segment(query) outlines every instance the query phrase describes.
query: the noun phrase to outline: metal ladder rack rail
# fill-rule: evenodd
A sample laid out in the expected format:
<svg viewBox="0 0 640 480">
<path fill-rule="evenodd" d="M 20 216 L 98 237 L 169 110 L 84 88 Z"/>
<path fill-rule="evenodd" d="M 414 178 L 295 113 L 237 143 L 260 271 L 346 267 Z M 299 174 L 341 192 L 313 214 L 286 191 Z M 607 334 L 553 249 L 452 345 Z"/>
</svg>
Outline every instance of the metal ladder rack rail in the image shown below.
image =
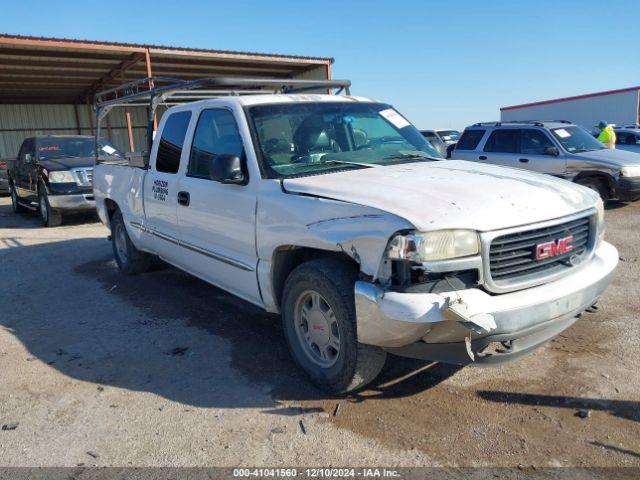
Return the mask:
<svg viewBox="0 0 640 480">
<path fill-rule="evenodd" d="M 172 105 L 205 99 L 215 98 L 228 95 L 283 94 L 303 93 L 321 89 L 336 89 L 335 94 L 339 94 L 344 91 L 346 95 L 350 95 L 351 82 L 347 80 L 316 80 L 231 77 L 211 77 L 192 80 L 185 80 L 169 77 L 146 77 L 97 93 L 94 98 L 94 109 L 96 113 L 96 143 L 100 137 L 101 122 L 114 107 L 146 107 L 149 121 L 147 131 L 149 152 L 153 141 L 154 121 L 156 110 L 159 105 Z M 99 150 L 96 145 L 96 156 Z"/>
</svg>

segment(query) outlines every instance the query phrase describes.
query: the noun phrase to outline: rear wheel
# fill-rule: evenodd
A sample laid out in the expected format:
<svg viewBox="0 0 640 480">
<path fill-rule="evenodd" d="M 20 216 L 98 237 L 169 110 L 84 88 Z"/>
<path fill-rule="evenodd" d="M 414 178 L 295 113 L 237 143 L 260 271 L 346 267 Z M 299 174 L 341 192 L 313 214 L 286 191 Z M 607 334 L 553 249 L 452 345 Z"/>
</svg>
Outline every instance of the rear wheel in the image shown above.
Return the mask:
<svg viewBox="0 0 640 480">
<path fill-rule="evenodd" d="M 602 200 L 606 203 L 609 199 L 609 190 L 607 186 L 604 181 L 598 178 L 592 177 L 577 179 L 576 183 L 591 189 L 598 193 Z"/>
<path fill-rule="evenodd" d="M 62 215 L 58 212 L 51 208 L 46 191 L 47 190 L 43 187 L 39 189 L 38 193 L 39 201 L 39 208 L 41 219 L 45 227 L 55 227 L 61 225 L 62 221 Z"/>
<path fill-rule="evenodd" d="M 12 205 L 12 206 L 14 213 L 25 213 L 29 210 L 28 209 L 20 203 L 19 198 L 16 191 L 12 183 L 10 186 L 10 194 Z"/>
<path fill-rule="evenodd" d="M 133 275 L 145 272 L 149 269 L 152 263 L 153 256 L 136 248 L 131 241 L 125 226 L 121 213 L 118 209 L 111 218 L 112 245 L 114 256 L 120 270 L 127 275 Z"/>
<path fill-rule="evenodd" d="M 323 388 L 336 393 L 345 393 L 362 387 L 373 380 L 384 366 L 387 353 L 378 347 L 358 343 L 354 298 L 354 285 L 357 275 L 357 270 L 354 266 L 333 259 L 317 259 L 305 263 L 296 268 L 289 276 L 285 284 L 282 304 L 284 331 L 292 355 L 300 366 L 314 382 Z"/>
</svg>

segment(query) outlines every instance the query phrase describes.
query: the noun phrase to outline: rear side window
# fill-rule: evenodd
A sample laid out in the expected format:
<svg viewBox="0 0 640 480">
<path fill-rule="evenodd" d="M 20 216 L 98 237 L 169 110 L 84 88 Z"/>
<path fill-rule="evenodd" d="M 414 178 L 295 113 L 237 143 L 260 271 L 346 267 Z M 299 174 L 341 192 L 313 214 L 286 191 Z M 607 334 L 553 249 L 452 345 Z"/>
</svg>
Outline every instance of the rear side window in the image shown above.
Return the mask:
<svg viewBox="0 0 640 480">
<path fill-rule="evenodd" d="M 485 152 L 505 153 L 518 153 L 518 139 L 519 131 L 516 129 L 503 129 L 501 130 L 495 130 L 488 139 L 484 149 Z"/>
<path fill-rule="evenodd" d="M 487 130 L 482 129 L 474 129 L 472 130 L 465 130 L 459 140 L 456 146 L 456 150 L 474 150 L 478 145 Z"/>
<path fill-rule="evenodd" d="M 191 111 L 172 113 L 168 118 L 163 129 L 157 155 L 156 168 L 157 172 L 162 172 L 176 174 L 179 168 L 181 154 L 187 130 L 191 116 Z"/>
</svg>

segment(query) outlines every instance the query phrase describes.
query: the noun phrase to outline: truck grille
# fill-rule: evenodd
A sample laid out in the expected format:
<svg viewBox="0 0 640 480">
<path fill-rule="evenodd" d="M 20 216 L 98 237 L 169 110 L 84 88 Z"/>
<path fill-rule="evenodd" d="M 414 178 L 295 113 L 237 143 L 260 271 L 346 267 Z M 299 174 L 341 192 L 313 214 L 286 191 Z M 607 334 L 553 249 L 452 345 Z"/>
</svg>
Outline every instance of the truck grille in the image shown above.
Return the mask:
<svg viewBox="0 0 640 480">
<path fill-rule="evenodd" d="M 74 171 L 76 175 L 78 185 L 81 186 L 88 187 L 93 186 L 93 168 L 83 168 L 81 169 L 75 169 Z"/>
<path fill-rule="evenodd" d="M 587 216 L 559 224 L 499 236 L 492 240 L 489 250 L 490 275 L 493 282 L 499 284 L 522 280 L 526 278 L 550 275 L 563 270 L 567 270 L 584 258 L 588 254 L 593 242 L 593 226 L 591 217 Z M 540 246 L 548 242 L 556 242 L 569 236 L 573 237 L 571 243 L 571 251 L 558 251 L 546 258 L 538 259 L 537 251 Z"/>
</svg>

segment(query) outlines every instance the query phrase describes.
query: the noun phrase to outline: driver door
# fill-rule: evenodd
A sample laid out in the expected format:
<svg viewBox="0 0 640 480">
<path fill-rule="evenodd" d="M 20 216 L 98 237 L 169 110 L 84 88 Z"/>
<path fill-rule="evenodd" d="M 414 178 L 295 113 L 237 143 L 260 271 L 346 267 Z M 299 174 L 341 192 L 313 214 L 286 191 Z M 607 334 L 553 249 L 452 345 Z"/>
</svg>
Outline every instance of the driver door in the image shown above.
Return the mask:
<svg viewBox="0 0 640 480">
<path fill-rule="evenodd" d="M 564 176 L 566 169 L 566 159 L 559 149 L 547 135 L 544 131 L 537 129 L 525 128 L 520 130 L 520 153 L 518 157 L 518 162 L 522 164 L 522 168 L 526 168 L 533 171 L 558 176 Z M 548 149 L 552 148 L 559 154 L 557 155 L 550 154 Z"/>
<path fill-rule="evenodd" d="M 256 304 L 262 304 L 255 272 L 257 261 L 255 221 L 257 196 L 248 179 L 247 184 L 224 184 L 213 179 L 210 171 L 212 159 L 221 154 L 234 155 L 244 160 L 244 144 L 232 111 L 223 107 L 203 109 L 199 114 L 188 156 L 188 162 L 184 174 L 180 176 L 177 188 L 181 199 L 178 203 L 177 214 L 181 238 L 185 246 L 183 258 L 187 269 L 204 279 Z"/>
</svg>

